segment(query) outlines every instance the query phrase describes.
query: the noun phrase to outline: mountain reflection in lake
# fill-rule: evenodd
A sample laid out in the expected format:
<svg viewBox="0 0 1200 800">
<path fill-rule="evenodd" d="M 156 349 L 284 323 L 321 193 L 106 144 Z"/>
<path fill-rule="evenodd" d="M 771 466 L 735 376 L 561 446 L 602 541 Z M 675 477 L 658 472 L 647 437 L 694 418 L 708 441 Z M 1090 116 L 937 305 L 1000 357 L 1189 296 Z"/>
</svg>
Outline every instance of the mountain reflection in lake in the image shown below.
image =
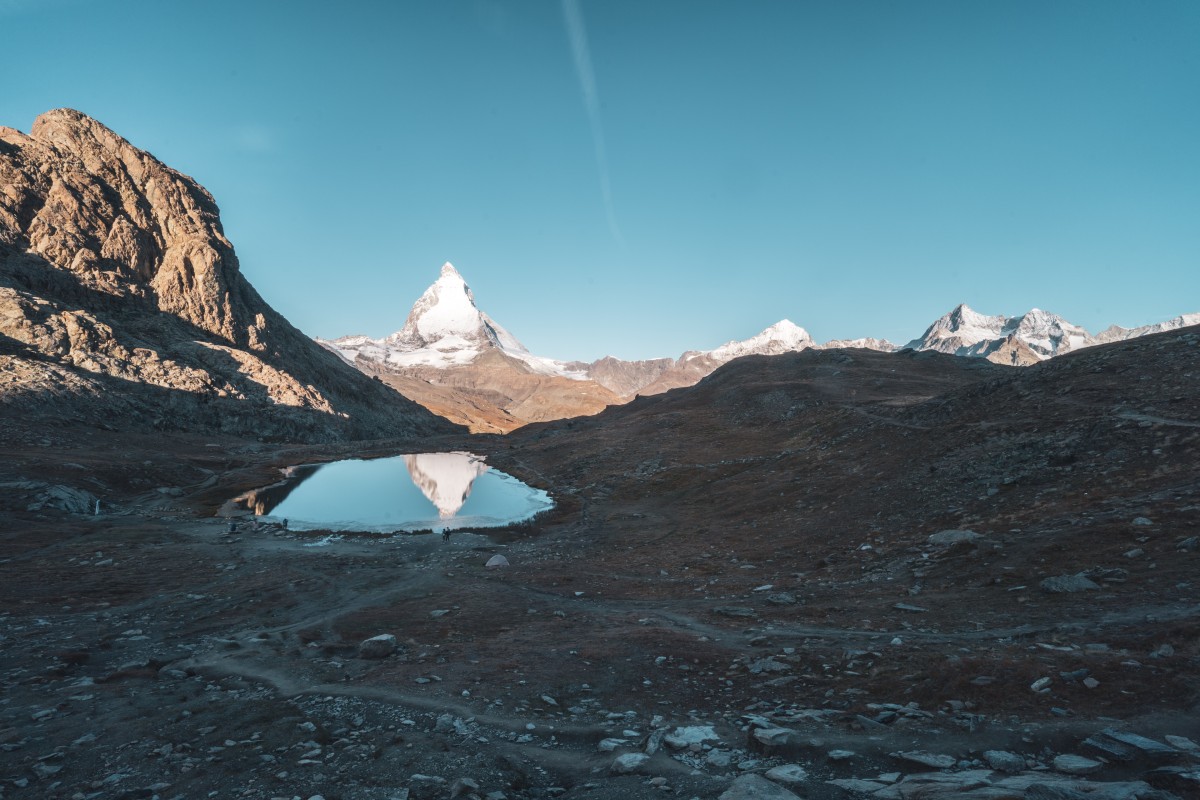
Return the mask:
<svg viewBox="0 0 1200 800">
<path fill-rule="evenodd" d="M 372 460 L 351 460 L 290 468 L 283 482 L 256 490 L 237 498 L 234 505 L 269 519 L 288 520 L 290 528 L 301 530 L 321 529 L 387 532 L 431 529 L 444 530 L 468 527 L 499 527 L 522 521 L 554 505 L 546 492 L 528 486 L 510 476 L 489 468 L 481 457 L 466 453 L 427 453 Z"/>
</svg>

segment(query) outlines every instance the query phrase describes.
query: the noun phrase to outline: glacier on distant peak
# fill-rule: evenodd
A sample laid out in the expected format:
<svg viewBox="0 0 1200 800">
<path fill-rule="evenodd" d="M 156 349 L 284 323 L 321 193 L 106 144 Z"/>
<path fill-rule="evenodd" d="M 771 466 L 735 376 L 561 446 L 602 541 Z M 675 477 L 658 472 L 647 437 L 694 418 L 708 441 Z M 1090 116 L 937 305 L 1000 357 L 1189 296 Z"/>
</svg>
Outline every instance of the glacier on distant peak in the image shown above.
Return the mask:
<svg viewBox="0 0 1200 800">
<path fill-rule="evenodd" d="M 466 283 L 449 261 L 442 266 L 439 277 L 414 304 L 403 329 L 385 338 L 386 342 L 417 347 L 436 347 L 437 343 L 449 337 L 460 337 L 469 341 L 489 339 L 487 327 Z"/>
<path fill-rule="evenodd" d="M 493 350 L 522 362 L 533 371 L 541 374 L 586 380 L 586 375 L 557 361 L 532 355 L 518 339 L 477 307 L 473 294 L 463 277 L 450 262 L 445 262 L 436 281 L 428 287 L 413 305 L 403 327 L 398 331 L 378 340 L 363 336 L 347 336 L 322 343 L 354 364 L 357 358 L 397 368 L 420 367 L 447 368 L 469 365 L 484 353 Z"/>
<path fill-rule="evenodd" d="M 807 331 L 785 318 L 746 340 L 728 342 L 710 351 L 697 353 L 722 363 L 748 355 L 773 355 L 789 352 L 796 352 L 814 346 L 814 341 Z"/>
<path fill-rule="evenodd" d="M 979 313 L 964 304 L 960 304 L 932 324 L 922 336 L 908 343 L 905 348 L 917 350 L 932 350 L 954 355 L 987 357 L 1006 346 L 1017 346 L 1025 361 L 1041 360 L 1095 344 L 1094 338 L 1084 329 L 1055 314 L 1036 308 L 1019 316 L 1007 317 L 1003 315 L 988 316 Z M 1005 358 L 1012 358 L 1008 351 Z"/>
<path fill-rule="evenodd" d="M 1163 322 L 1131 328 L 1126 328 L 1116 325 L 1112 325 L 1095 336 L 1097 343 L 1105 343 L 1124 340 L 1200 324 L 1200 313 L 1192 313 L 1190 314 L 1183 314 Z"/>
</svg>

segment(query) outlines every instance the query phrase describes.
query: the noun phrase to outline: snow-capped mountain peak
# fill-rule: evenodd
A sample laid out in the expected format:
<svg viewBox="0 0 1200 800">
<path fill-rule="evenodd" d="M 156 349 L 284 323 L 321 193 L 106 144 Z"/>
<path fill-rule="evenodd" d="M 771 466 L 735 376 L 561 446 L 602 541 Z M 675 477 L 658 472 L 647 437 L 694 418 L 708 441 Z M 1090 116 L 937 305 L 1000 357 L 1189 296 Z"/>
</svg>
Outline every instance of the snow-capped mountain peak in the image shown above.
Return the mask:
<svg viewBox="0 0 1200 800">
<path fill-rule="evenodd" d="M 1096 343 L 1093 337 L 1084 329 L 1055 314 L 1036 308 L 1020 316 L 1007 317 L 1003 315 L 987 316 L 974 311 L 963 303 L 930 325 L 922 336 L 908 343 L 906 347 L 917 350 L 933 350 L 954 355 L 986 357 L 1011 338 L 1021 343 L 1038 359 L 1045 359 Z"/>
<path fill-rule="evenodd" d="M 704 354 L 712 359 L 723 363 L 732 359 L 748 355 L 771 355 L 799 351 L 813 346 L 814 342 L 808 331 L 785 319 L 770 326 L 758 334 L 745 340 L 728 342 Z"/>
<path fill-rule="evenodd" d="M 1070 322 L 1058 315 L 1035 308 L 1021 316 L 1008 319 L 1002 333 L 1014 335 L 1040 357 L 1047 358 L 1094 344 L 1094 339 L 1085 329 Z"/>
<path fill-rule="evenodd" d="M 464 279 L 449 261 L 441 267 L 438 278 L 413 305 L 402 329 L 380 340 L 359 336 L 347 336 L 325 343 L 352 363 L 358 358 L 399 368 L 418 367 L 447 368 L 471 364 L 485 352 L 495 350 L 520 361 L 538 373 L 578 379 L 587 377 L 556 361 L 532 355 L 518 339 L 477 307 L 472 292 Z"/>
<path fill-rule="evenodd" d="M 449 261 L 442 266 L 439 277 L 414 304 L 403 328 L 385 339 L 386 342 L 419 347 L 434 347 L 448 337 L 460 337 L 471 342 L 488 338 L 487 327 L 482 314 L 475 304 L 473 296 L 465 281 Z"/>
</svg>

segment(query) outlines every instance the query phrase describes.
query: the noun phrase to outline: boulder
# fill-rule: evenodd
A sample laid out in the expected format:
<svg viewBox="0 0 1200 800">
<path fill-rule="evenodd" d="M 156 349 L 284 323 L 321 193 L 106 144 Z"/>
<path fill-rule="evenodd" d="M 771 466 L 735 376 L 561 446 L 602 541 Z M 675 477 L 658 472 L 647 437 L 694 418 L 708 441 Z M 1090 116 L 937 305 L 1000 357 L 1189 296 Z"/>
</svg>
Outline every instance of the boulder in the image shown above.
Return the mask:
<svg viewBox="0 0 1200 800">
<path fill-rule="evenodd" d="M 385 658 L 395 652 L 398 646 L 396 637 L 391 634 L 381 634 L 361 642 L 359 646 L 359 657 L 366 659 L 378 659 Z"/>
<path fill-rule="evenodd" d="M 51 485 L 35 497 L 34 502 L 27 507 L 27 511 L 37 511 L 46 508 L 58 509 L 72 514 L 83 515 L 93 514 L 96 506 L 97 498 L 88 491 L 63 485 Z"/>
</svg>

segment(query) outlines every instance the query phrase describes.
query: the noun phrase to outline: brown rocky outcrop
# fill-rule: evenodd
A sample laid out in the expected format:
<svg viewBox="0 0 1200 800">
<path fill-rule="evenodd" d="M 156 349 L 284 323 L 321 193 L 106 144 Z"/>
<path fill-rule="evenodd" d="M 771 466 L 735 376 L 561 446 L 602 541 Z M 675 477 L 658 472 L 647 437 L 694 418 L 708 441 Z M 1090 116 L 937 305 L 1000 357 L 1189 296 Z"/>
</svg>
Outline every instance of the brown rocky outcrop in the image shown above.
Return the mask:
<svg viewBox="0 0 1200 800">
<path fill-rule="evenodd" d="M 242 275 L 234 248 L 224 234 L 215 200 L 203 187 L 79 111 L 60 109 L 39 116 L 29 134 L 0 126 L 0 376 L 0 402 L 33 413 L 46 413 L 32 387 L 62 384 L 63 373 L 73 373 L 75 411 L 86 416 L 121 393 L 134 416 L 147 416 L 162 427 L 209 427 L 275 437 L 334 438 L 432 433 L 452 428 L 386 387 L 357 372 L 314 343 L 267 305 Z"/>
</svg>

